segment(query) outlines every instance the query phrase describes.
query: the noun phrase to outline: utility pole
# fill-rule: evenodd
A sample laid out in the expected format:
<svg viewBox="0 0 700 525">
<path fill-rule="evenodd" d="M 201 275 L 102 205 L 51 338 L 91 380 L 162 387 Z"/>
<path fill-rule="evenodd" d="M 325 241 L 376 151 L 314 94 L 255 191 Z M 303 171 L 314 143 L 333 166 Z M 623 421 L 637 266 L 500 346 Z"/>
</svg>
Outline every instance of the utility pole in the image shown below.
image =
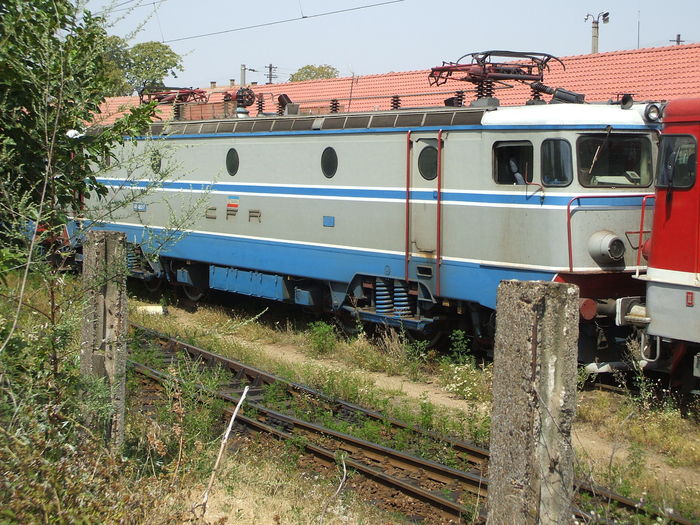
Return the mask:
<svg viewBox="0 0 700 525">
<path fill-rule="evenodd" d="M 640 47 L 640 31 L 641 21 L 640 16 L 640 12 L 638 9 L 637 33 L 637 49 L 641 48 Z"/>
<path fill-rule="evenodd" d="M 277 75 L 273 72 L 277 70 L 277 67 L 272 65 L 273 64 L 269 64 L 267 67 L 268 72 L 267 75 L 268 76 L 268 80 L 267 84 L 271 84 L 273 83 L 273 79 L 277 78 Z"/>
<path fill-rule="evenodd" d="M 609 21 L 609 12 L 602 12 L 595 16 L 591 14 L 587 14 L 584 20 L 584 22 L 588 21 L 589 17 L 592 21 L 592 47 L 591 53 L 594 54 L 598 53 L 599 29 L 599 24 L 602 17 L 602 23 L 607 24 Z"/>
<path fill-rule="evenodd" d="M 675 39 L 671 40 L 668 41 L 671 42 L 675 42 L 676 45 L 682 45 L 680 44 L 685 42 L 685 41 L 681 39 L 681 34 L 677 34 Z"/>
<path fill-rule="evenodd" d="M 252 68 L 248 68 L 245 64 L 241 64 L 240 72 L 241 80 L 241 86 L 244 87 L 247 85 L 246 78 L 246 72 L 248 71 L 253 72 L 257 72 L 259 71 Z"/>
</svg>

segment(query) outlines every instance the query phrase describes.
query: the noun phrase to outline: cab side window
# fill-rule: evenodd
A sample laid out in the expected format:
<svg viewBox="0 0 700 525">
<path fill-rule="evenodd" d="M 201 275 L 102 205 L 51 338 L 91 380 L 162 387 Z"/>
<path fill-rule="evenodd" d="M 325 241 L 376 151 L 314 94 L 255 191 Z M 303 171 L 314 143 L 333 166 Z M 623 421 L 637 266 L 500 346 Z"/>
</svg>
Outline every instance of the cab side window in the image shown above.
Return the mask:
<svg viewBox="0 0 700 525">
<path fill-rule="evenodd" d="M 680 189 L 685 189 L 693 186 L 696 178 L 697 156 L 697 145 L 694 137 L 682 135 L 666 135 L 661 137 L 660 151 L 657 174 L 657 187 L 669 187 Z"/>
<path fill-rule="evenodd" d="M 542 142 L 541 153 L 541 171 L 542 183 L 546 186 L 567 186 L 572 182 L 573 176 L 572 150 L 569 141 L 562 139 L 548 139 Z"/>
<path fill-rule="evenodd" d="M 493 150 L 493 173 L 494 179 L 497 184 L 517 185 L 523 185 L 527 182 L 531 182 L 533 178 L 533 147 L 531 143 L 527 141 L 504 141 L 494 143 Z"/>
</svg>

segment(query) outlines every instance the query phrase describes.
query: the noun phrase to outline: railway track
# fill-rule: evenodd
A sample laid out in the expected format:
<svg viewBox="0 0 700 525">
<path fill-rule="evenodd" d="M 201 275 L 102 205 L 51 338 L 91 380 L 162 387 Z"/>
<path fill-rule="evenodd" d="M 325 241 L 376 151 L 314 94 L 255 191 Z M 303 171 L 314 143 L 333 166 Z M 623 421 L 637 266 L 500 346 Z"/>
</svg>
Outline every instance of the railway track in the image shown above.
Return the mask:
<svg viewBox="0 0 700 525">
<path fill-rule="evenodd" d="M 306 386 L 284 380 L 261 370 L 182 342 L 137 325 L 132 325 L 138 345 L 148 345 L 154 352 L 150 363 L 130 361 L 133 370 L 145 378 L 160 383 L 180 380 L 165 371 L 180 359 L 189 358 L 206 367 L 218 367 L 226 372 L 226 381 L 218 390 L 209 392 L 231 406 L 225 410 L 230 416 L 245 386 L 250 387 L 245 406 L 237 418 L 237 424 L 254 431 L 302 444 L 306 451 L 326 463 L 333 464 L 342 456 L 345 465 L 389 490 L 382 495 L 383 499 L 401 494 L 410 497 L 410 513 L 435 519 L 437 511 L 441 522 L 456 522 L 483 519 L 488 486 L 487 471 L 489 451 L 463 441 L 446 438 L 350 403 L 334 399 Z M 691 524 L 691 520 L 645 508 L 639 503 L 601 488 L 577 482 L 577 493 L 585 495 L 587 511 L 577 507 L 573 513 L 581 523 L 623 523 L 632 516 L 642 517 L 650 523 L 658 519 L 666 523 Z M 372 441 L 358 437 L 351 432 L 366 426 L 368 422 L 381 425 L 380 439 Z M 342 431 L 332 428 L 332 421 L 341 422 Z"/>
</svg>

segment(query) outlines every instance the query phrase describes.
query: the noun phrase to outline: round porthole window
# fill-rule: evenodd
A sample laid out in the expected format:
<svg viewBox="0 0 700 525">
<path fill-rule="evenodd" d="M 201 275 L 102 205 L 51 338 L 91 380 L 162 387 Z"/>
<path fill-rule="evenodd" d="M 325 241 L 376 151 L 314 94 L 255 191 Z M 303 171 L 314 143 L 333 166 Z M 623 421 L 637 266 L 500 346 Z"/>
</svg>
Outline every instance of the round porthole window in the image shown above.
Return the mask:
<svg viewBox="0 0 700 525">
<path fill-rule="evenodd" d="M 437 149 L 433 146 L 425 146 L 421 151 L 418 158 L 418 168 L 421 176 L 427 180 L 434 180 L 437 176 L 437 162 L 438 154 Z"/>
<path fill-rule="evenodd" d="M 239 168 L 239 157 L 236 148 L 230 148 L 227 153 L 226 158 L 226 167 L 229 175 L 234 176 L 237 172 Z"/>
<path fill-rule="evenodd" d="M 336 173 L 338 165 L 338 160 L 336 152 L 333 147 L 328 147 L 324 149 L 321 158 L 321 165 L 323 173 L 327 178 L 332 178 Z"/>
<path fill-rule="evenodd" d="M 162 163 L 162 159 L 161 155 L 159 151 L 153 151 L 150 156 L 151 164 L 152 171 L 156 174 L 160 174 Z"/>
</svg>

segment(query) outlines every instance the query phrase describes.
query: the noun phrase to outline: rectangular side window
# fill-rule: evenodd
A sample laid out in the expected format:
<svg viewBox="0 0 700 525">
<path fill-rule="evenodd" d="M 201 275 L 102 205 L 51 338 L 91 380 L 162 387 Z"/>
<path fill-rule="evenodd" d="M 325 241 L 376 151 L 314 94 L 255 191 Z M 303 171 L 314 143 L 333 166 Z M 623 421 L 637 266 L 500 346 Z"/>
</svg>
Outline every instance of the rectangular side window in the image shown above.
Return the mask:
<svg viewBox="0 0 700 525">
<path fill-rule="evenodd" d="M 507 142 L 495 142 L 493 148 L 493 170 L 494 179 L 497 184 L 506 184 L 510 185 L 519 184 L 525 184 L 526 181 L 531 182 L 533 178 L 533 147 L 531 143 L 526 141 L 512 141 Z"/>
<path fill-rule="evenodd" d="M 657 187 L 669 187 L 680 189 L 689 188 L 693 186 L 696 174 L 697 160 L 696 152 L 697 148 L 695 140 L 693 136 L 669 135 L 665 135 L 661 137 L 660 151 L 658 162 Z"/>
<path fill-rule="evenodd" d="M 541 154 L 541 171 L 542 183 L 546 186 L 567 186 L 572 182 L 573 176 L 572 151 L 570 143 L 566 140 L 562 139 L 547 139 L 542 143 Z"/>
</svg>

